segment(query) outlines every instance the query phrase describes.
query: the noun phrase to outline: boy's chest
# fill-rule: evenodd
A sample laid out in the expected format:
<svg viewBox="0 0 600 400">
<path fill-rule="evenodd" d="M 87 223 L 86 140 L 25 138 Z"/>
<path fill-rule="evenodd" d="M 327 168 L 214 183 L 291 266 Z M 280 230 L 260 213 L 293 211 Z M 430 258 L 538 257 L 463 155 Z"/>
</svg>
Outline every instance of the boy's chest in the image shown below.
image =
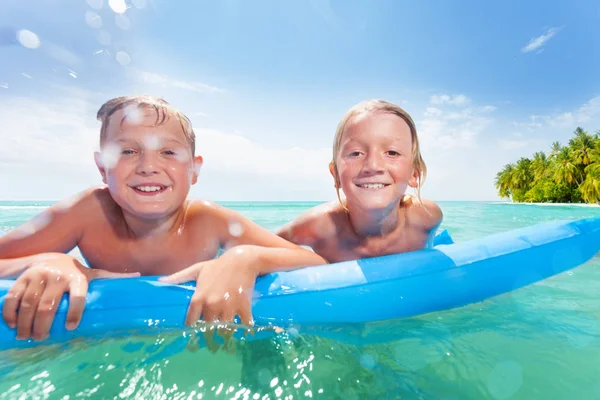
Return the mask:
<svg viewBox="0 0 600 400">
<path fill-rule="evenodd" d="M 113 237 L 109 239 L 97 240 L 88 240 L 84 238 L 79 245 L 79 249 L 90 266 L 115 272 L 138 272 L 144 275 L 164 275 L 177 272 L 198 262 L 209 260 L 216 256 L 219 246 L 217 242 L 206 240 L 197 240 L 193 242 L 184 236 L 182 237 L 158 238 L 156 240 L 148 239 L 140 241 L 135 241 Z"/>
<path fill-rule="evenodd" d="M 401 253 L 423 249 L 427 242 L 427 236 L 424 232 L 411 229 L 407 229 L 403 231 L 387 237 L 379 237 L 375 236 L 358 242 L 350 233 L 345 239 L 339 240 L 327 240 L 322 243 L 322 251 L 319 253 L 331 262 L 338 262 Z"/>
</svg>

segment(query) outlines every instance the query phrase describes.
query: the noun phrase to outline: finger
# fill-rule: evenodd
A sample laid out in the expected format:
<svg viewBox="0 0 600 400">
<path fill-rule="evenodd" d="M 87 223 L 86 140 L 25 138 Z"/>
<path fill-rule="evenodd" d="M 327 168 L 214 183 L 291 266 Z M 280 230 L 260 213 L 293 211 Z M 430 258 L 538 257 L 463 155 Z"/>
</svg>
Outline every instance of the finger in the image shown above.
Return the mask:
<svg viewBox="0 0 600 400">
<path fill-rule="evenodd" d="M 250 302 L 244 302 L 238 311 L 238 315 L 240 319 L 241 324 L 247 327 L 253 327 L 254 323 L 253 315 L 252 314 Z"/>
<path fill-rule="evenodd" d="M 191 299 L 190 303 L 186 317 L 186 325 L 193 326 L 200 318 L 202 314 L 205 301 L 203 297 L 199 292 L 195 292 Z"/>
<path fill-rule="evenodd" d="M 202 318 L 205 322 L 209 323 L 220 322 L 219 317 L 219 305 L 218 303 L 205 301 L 203 309 Z"/>
<path fill-rule="evenodd" d="M 233 338 L 234 334 L 236 330 L 235 328 L 230 327 L 228 328 L 222 328 L 218 330 L 218 334 L 222 337 L 224 342 L 223 347 L 223 349 L 227 352 L 231 354 L 235 353 L 235 341 Z"/>
<path fill-rule="evenodd" d="M 47 285 L 45 290 L 42 295 L 41 295 L 33 325 L 32 338 L 39 341 L 46 339 L 48 336 L 57 311 L 60 304 L 61 298 L 65 290 L 64 285 Z"/>
<path fill-rule="evenodd" d="M 80 323 L 85 305 L 85 301 L 88 289 L 88 280 L 82 275 L 75 279 L 71 279 L 69 283 L 69 305 L 67 314 L 66 327 L 69 331 L 75 329 Z"/>
<path fill-rule="evenodd" d="M 215 353 L 217 352 L 219 348 L 219 344 L 215 341 L 215 323 L 209 323 L 207 324 L 206 325 L 206 330 L 203 334 L 204 339 L 207 347 L 211 353 Z"/>
<path fill-rule="evenodd" d="M 190 267 L 176 273 L 166 276 L 159 278 L 159 281 L 167 283 L 175 284 L 184 283 L 191 281 L 195 281 L 199 273 L 199 269 Z"/>
<path fill-rule="evenodd" d="M 25 291 L 20 303 L 18 312 L 17 329 L 17 339 L 29 339 L 31 336 L 32 327 L 34 318 L 40 298 L 46 286 L 46 282 L 40 279 L 35 280 L 30 280 L 28 287 Z"/>
<path fill-rule="evenodd" d="M 141 275 L 139 272 L 129 273 L 113 272 L 105 270 L 96 270 L 95 273 L 94 279 L 101 278 L 129 278 L 140 277 Z"/>
<path fill-rule="evenodd" d="M 232 339 L 237 327 L 232 323 L 227 322 L 233 322 L 234 316 L 234 312 L 227 312 L 222 314 L 221 321 L 218 326 L 217 333 L 223 340 L 223 349 L 230 353 L 235 350 L 235 346 L 231 344 L 235 341 Z"/>
<path fill-rule="evenodd" d="M 15 328 L 17 323 L 17 310 L 20 304 L 21 300 L 28 285 L 28 279 L 18 279 L 13 285 L 6 295 L 2 313 L 3 317 L 7 324 L 11 328 Z"/>
<path fill-rule="evenodd" d="M 225 309 L 219 314 L 218 318 L 220 322 L 227 323 L 232 323 L 234 322 L 235 312 L 232 310 L 231 305 L 227 305 L 230 307 Z"/>
<path fill-rule="evenodd" d="M 224 348 L 227 348 L 232 336 L 235 331 L 235 328 L 233 324 L 234 320 L 235 313 L 230 308 L 223 311 L 219 317 L 219 322 L 217 331 L 217 335 L 224 339 Z"/>
</svg>

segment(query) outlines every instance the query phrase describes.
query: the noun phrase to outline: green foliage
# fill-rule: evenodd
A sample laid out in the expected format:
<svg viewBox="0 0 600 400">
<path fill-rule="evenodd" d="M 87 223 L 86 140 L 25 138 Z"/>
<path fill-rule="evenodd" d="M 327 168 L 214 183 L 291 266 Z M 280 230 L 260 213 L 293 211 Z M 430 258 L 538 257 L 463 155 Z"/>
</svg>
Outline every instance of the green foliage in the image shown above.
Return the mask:
<svg viewBox="0 0 600 400">
<path fill-rule="evenodd" d="M 593 135 L 578 127 L 575 131 L 567 146 L 554 142 L 549 153 L 536 152 L 531 159 L 527 158 L 521 158 L 515 163 L 508 164 L 496 175 L 495 186 L 500 197 L 508 198 L 515 202 L 600 203 L 600 130 Z"/>
</svg>

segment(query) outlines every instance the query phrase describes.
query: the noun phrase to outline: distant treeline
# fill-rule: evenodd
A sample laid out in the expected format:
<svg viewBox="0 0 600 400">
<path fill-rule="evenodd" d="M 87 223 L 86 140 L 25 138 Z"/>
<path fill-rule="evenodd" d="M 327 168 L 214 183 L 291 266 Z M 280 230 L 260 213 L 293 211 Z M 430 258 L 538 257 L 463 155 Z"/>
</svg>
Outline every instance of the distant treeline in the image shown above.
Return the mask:
<svg viewBox="0 0 600 400">
<path fill-rule="evenodd" d="M 553 143 L 549 154 L 542 151 L 535 153 L 532 158 L 521 158 L 515 163 L 505 165 L 502 171 L 498 172 L 495 179 L 495 183 L 499 196 L 511 199 L 515 202 L 594 203 L 600 203 L 600 129 L 592 135 L 578 127 L 566 146 L 558 142 Z"/>
</svg>

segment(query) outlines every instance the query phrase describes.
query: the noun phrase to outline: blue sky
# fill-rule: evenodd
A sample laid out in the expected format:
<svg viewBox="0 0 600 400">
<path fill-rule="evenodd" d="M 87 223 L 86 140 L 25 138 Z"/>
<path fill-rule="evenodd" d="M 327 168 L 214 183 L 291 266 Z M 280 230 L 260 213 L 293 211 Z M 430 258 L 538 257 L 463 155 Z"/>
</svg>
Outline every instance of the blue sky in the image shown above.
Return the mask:
<svg viewBox="0 0 600 400">
<path fill-rule="evenodd" d="M 4 144 L 0 150 L 0 199 L 59 199 L 101 182 L 92 160 L 98 137 L 97 109 L 109 97 L 142 93 L 162 96 L 190 116 L 198 136 L 197 152 L 206 158 L 200 179 L 190 195 L 215 200 L 328 200 L 336 197 L 327 168 L 336 124 L 349 107 L 367 98 L 383 98 L 403 106 L 415 119 L 429 173 L 422 194 L 436 200 L 495 200 L 494 175 L 504 164 L 546 149 L 556 140 L 566 142 L 578 125 L 594 133 L 600 126 L 600 4 L 592 0 L 573 2 L 542 1 L 532 2 L 349 0 L 260 1 L 72 0 L 5 0 L 0 8 L 0 139 Z"/>
</svg>

